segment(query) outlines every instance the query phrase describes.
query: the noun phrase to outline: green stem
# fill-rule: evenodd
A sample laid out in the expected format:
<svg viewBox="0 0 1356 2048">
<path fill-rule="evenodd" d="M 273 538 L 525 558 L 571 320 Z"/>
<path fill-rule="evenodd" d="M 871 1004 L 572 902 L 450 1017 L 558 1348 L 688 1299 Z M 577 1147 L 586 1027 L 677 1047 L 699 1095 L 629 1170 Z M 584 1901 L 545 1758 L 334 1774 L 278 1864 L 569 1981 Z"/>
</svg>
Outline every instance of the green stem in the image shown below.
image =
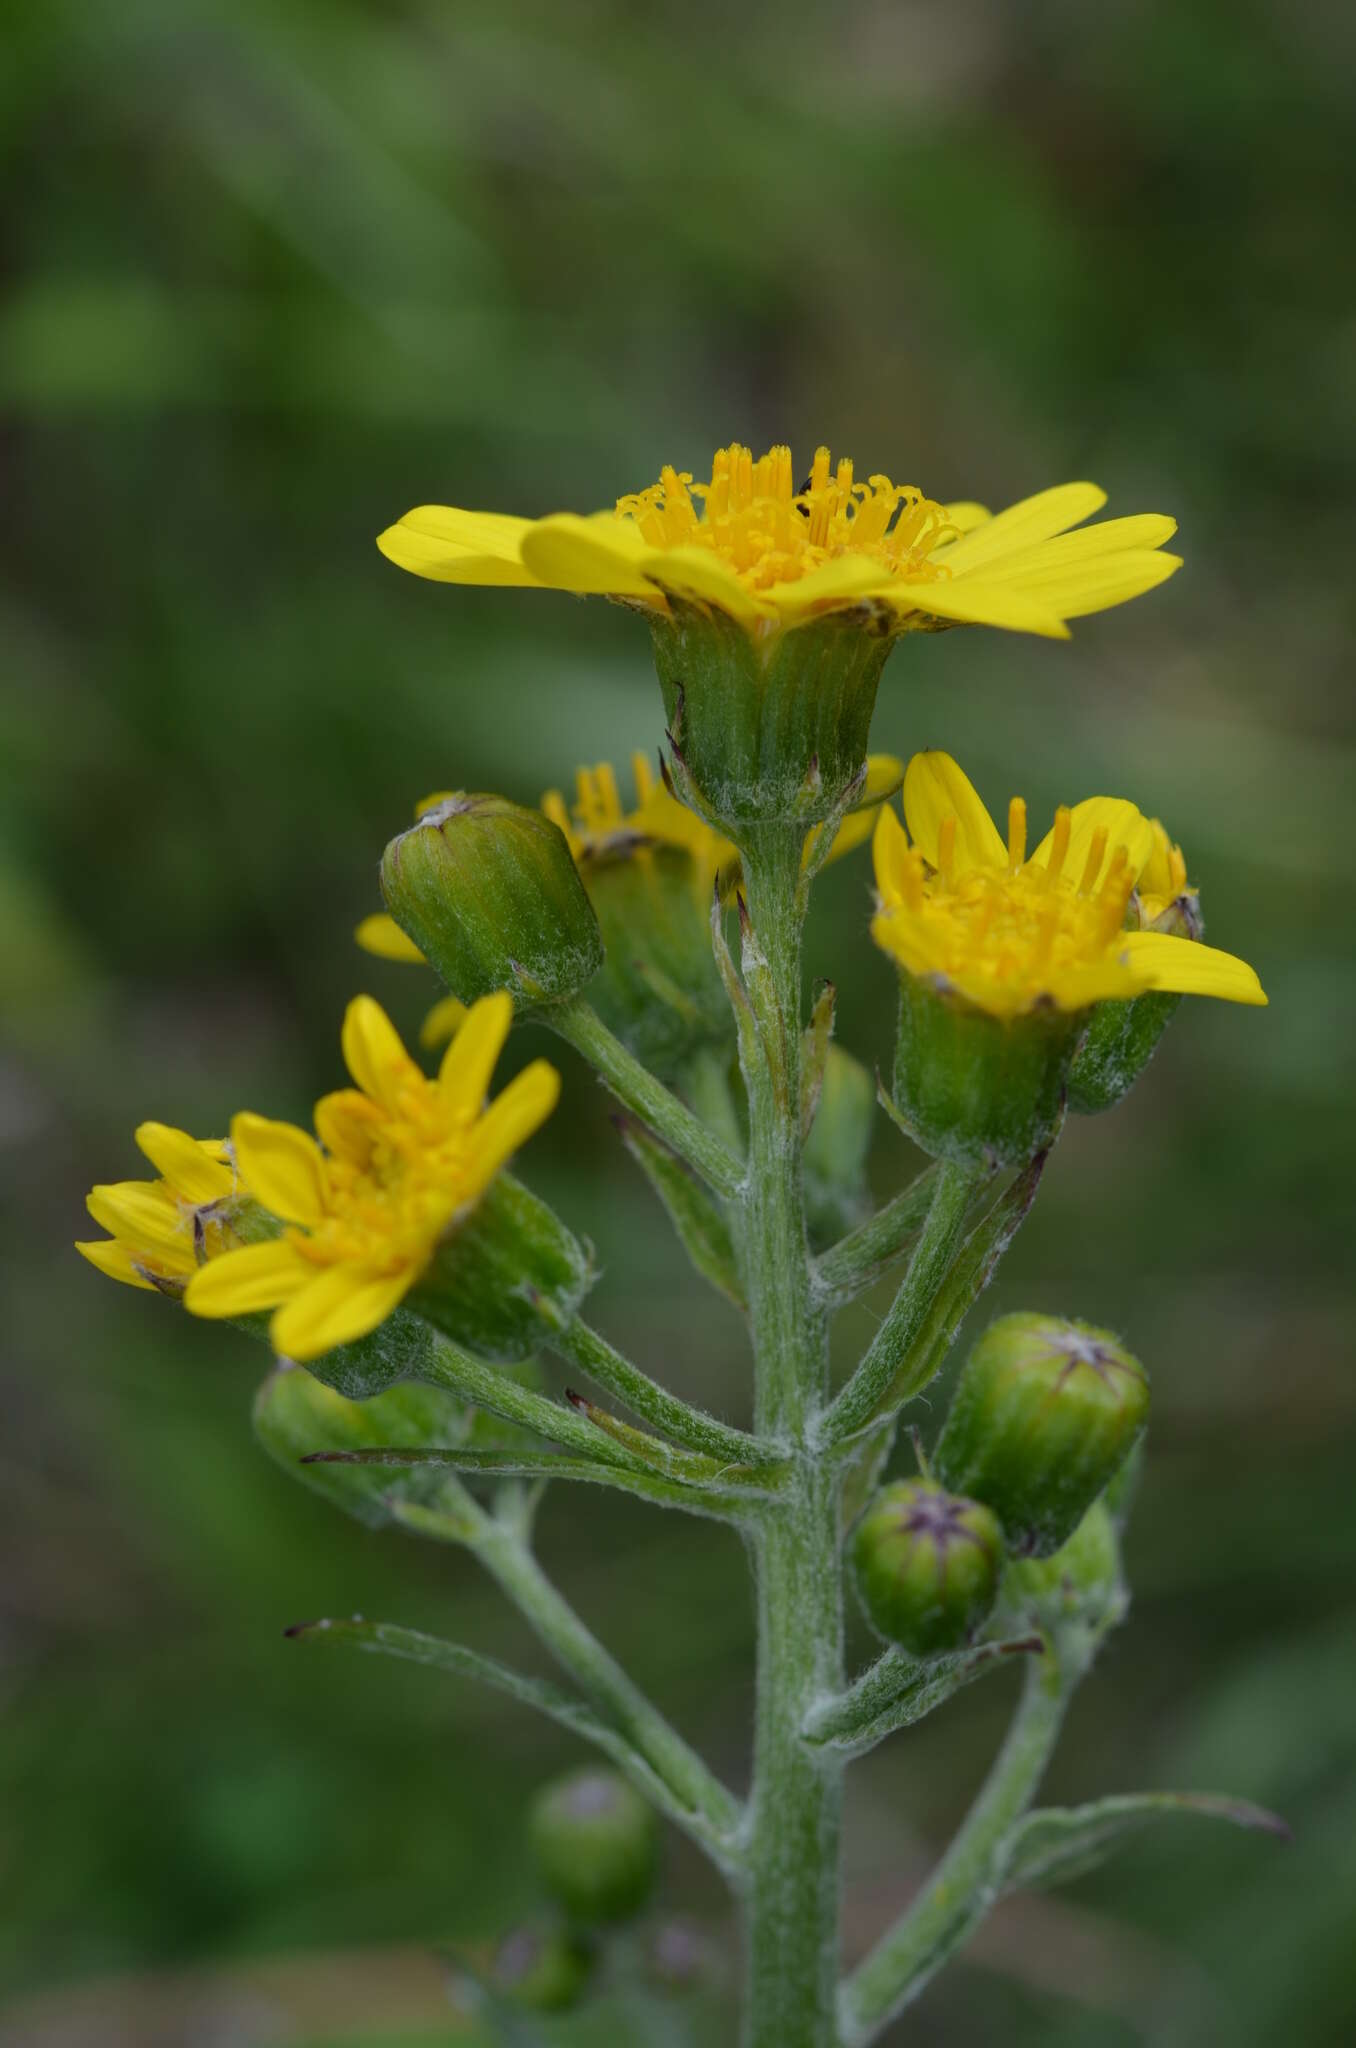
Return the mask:
<svg viewBox="0 0 1356 2048">
<path fill-rule="evenodd" d="M 750 1174 L 739 1229 L 755 1354 L 757 1430 L 788 1444 L 792 1468 L 776 1509 L 751 1532 L 758 1610 L 755 1743 L 747 1906 L 746 2048 L 831 2048 L 836 2039 L 842 1768 L 839 1758 L 804 1741 L 802 1728 L 816 1699 L 842 1689 L 843 1649 L 838 1474 L 808 1446 L 808 1425 L 824 1399 L 828 1371 L 825 1315 L 812 1290 L 801 1181 L 800 1088 L 800 829 L 771 826 L 750 834 L 742 848 L 749 906 L 742 965 L 758 1041 L 746 1064 L 750 1122 Z"/>
<path fill-rule="evenodd" d="M 979 1178 L 974 1170 L 946 1161 L 941 1164 L 927 1218 L 900 1288 L 870 1347 L 822 1419 L 820 1440 L 826 1445 L 840 1445 L 875 1420 L 881 1401 L 887 1395 L 900 1365 L 917 1336 L 942 1285 L 959 1242 L 967 1210 Z"/>
<path fill-rule="evenodd" d="M 738 1802 L 591 1633 L 572 1607 L 546 1576 L 515 1528 L 491 1521 L 473 1546 L 478 1557 L 593 1705 L 645 1761 L 693 1821 L 693 1830 L 725 1869 L 734 1869 L 741 1812 Z"/>
<path fill-rule="evenodd" d="M 840 2004 L 841 2037 L 846 2048 L 862 2048 L 911 2001 L 975 1927 L 996 1898 L 1001 1882 L 999 1856 L 1004 1840 L 1031 1803 L 1052 1752 L 1078 1673 L 1065 1673 L 1050 1651 L 1029 1667 L 1023 1695 L 1007 1739 L 977 1799 L 926 1888 L 845 1983 Z"/>
<path fill-rule="evenodd" d="M 578 1317 L 551 1336 L 552 1348 L 629 1406 L 633 1412 L 676 1442 L 697 1453 L 743 1465 L 776 1459 L 777 1448 L 699 1411 L 659 1385 Z"/>
<path fill-rule="evenodd" d="M 736 1155 L 700 1119 L 634 1057 L 581 996 L 545 1007 L 541 1017 L 591 1064 L 614 1095 L 655 1132 L 717 1192 L 726 1197 L 736 1194 L 744 1181 L 744 1169 Z"/>
<path fill-rule="evenodd" d="M 815 1265 L 815 1289 L 833 1306 L 850 1300 L 879 1278 L 923 1225 L 934 1197 L 940 1168 L 935 1162 L 870 1218 L 820 1255 Z"/>
</svg>

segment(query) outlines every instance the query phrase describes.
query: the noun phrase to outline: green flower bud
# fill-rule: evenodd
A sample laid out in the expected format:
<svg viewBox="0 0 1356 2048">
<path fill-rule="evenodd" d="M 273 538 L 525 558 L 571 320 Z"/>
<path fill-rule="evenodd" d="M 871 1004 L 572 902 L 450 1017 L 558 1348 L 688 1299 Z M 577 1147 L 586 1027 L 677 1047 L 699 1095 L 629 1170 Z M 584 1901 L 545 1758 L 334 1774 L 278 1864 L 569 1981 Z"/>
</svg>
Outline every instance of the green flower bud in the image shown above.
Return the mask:
<svg viewBox="0 0 1356 2048">
<path fill-rule="evenodd" d="M 409 1308 L 466 1348 L 497 1361 L 524 1358 L 573 1317 L 596 1277 L 591 1255 L 552 1210 L 511 1176 L 502 1172 L 439 1249 L 407 1299 Z"/>
<path fill-rule="evenodd" d="M 377 1527 L 392 1519 L 387 1504 L 392 1499 L 438 1508 L 441 1496 L 458 1490 L 448 1474 L 431 1468 L 413 1469 L 300 1462 L 313 1453 L 387 1447 L 410 1449 L 452 1446 L 467 1439 L 471 1425 L 470 1411 L 456 1397 L 438 1388 L 407 1381 L 363 1402 L 346 1399 L 307 1370 L 283 1360 L 264 1381 L 254 1401 L 253 1423 L 261 1445 L 286 1472 L 360 1520 Z"/>
<path fill-rule="evenodd" d="M 812 1238 L 819 1245 L 834 1241 L 860 1221 L 866 1204 L 865 1166 L 872 1136 L 876 1106 L 876 1083 L 872 1074 L 849 1054 L 832 1042 L 827 1046 L 820 1097 L 803 1155 L 806 1209 Z"/>
<path fill-rule="evenodd" d="M 1148 1420 L 1149 1388 L 1145 1369 L 1110 1333 L 1065 1319 L 1024 1312 L 1003 1316 L 986 1331 L 970 1352 L 934 1455 L 935 1469 L 946 1484 L 981 1498 L 998 1515 L 1010 1546 L 1019 1554 L 1047 1557 L 1063 1545 L 1129 1454 Z"/>
<path fill-rule="evenodd" d="M 562 833 L 546 817 L 496 796 L 458 792 L 438 802 L 387 847 L 380 874 L 388 910 L 458 998 L 468 1003 L 499 988 L 509 989 L 520 1011 L 578 993 L 602 965 L 603 947 L 598 925 Z"/>
<path fill-rule="evenodd" d="M 1048 1557 L 1014 1561 L 1006 1572 L 1002 1590 L 1003 1607 L 1014 1628 L 1035 1626 L 1056 1640 L 1062 1660 L 1071 1668 L 1087 1668 L 1102 1638 L 1123 1619 L 1129 1601 L 1122 1571 L 1116 1520 L 1103 1499 L 1095 1501 L 1066 1544 Z"/>
<path fill-rule="evenodd" d="M 998 1521 L 984 1504 L 952 1494 L 928 1479 L 893 1482 L 876 1495 L 857 1525 L 851 1551 L 857 1588 L 865 1611 L 880 1635 L 920 1658 L 952 1650 L 973 1636 L 994 1607 L 1003 1557 L 1003 1539 Z"/>
<path fill-rule="evenodd" d="M 655 1815 L 643 1798 L 617 1773 L 599 1769 L 584 1769 L 551 1783 L 536 1798 L 529 1820 L 530 1841 L 539 1873 L 550 1892 L 574 1919 L 583 1922 L 614 1922 L 631 1917 L 647 1901 L 658 1868 L 659 1832 Z"/>
<path fill-rule="evenodd" d="M 654 653 L 677 767 L 690 781 L 704 810 L 737 838 L 742 824 L 794 819 L 810 825 L 829 816 L 863 767 L 879 678 L 896 631 L 888 611 L 865 605 L 767 635 L 753 635 L 727 613 L 672 599 L 669 613 L 653 620 Z"/>
<path fill-rule="evenodd" d="M 1052 1143 L 1060 1128 L 1070 1065 L 1088 1014 L 1049 1006 L 1010 1016 L 992 1014 L 926 980 L 906 973 L 900 976 L 900 1000 L 893 1092 L 894 1102 L 908 1130 L 929 1154 L 978 1167 L 1023 1165 Z"/>
<path fill-rule="evenodd" d="M 710 889 L 689 852 L 624 832 L 580 852 L 580 873 L 599 923 L 605 950 L 605 966 L 590 985 L 589 999 L 607 1026 L 650 1071 L 668 1080 L 703 1046 L 732 1046 L 735 1022 L 713 956 L 710 926 Z"/>
<path fill-rule="evenodd" d="M 586 1989 L 593 1966 L 593 1954 L 588 1944 L 566 1930 L 525 1927 L 513 1931 L 501 1942 L 495 1956 L 491 1976 L 496 1990 L 519 2006 L 539 2012 L 564 2012 L 577 2004 Z"/>
</svg>

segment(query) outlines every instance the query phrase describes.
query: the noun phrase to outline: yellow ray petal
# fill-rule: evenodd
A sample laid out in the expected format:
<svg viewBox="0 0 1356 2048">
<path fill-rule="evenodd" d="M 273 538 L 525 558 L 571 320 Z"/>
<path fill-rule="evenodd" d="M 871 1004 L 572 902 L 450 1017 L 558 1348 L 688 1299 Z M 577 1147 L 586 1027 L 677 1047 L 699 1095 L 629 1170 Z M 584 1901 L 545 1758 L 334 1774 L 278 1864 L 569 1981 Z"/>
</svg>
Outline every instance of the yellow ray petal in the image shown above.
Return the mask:
<svg viewBox="0 0 1356 2048">
<path fill-rule="evenodd" d="M 964 535 L 940 556 L 956 575 L 966 574 L 1013 552 L 1040 543 L 1082 522 L 1106 504 L 1106 493 L 1092 483 L 1080 482 L 1053 487 L 1010 506 Z"/>
<path fill-rule="evenodd" d="M 776 611 L 769 593 L 756 593 L 743 583 L 732 565 L 714 553 L 696 546 L 679 546 L 647 554 L 643 563 L 652 585 L 671 595 L 713 605 L 749 626 Z"/>
<path fill-rule="evenodd" d="M 234 1317 L 274 1308 L 304 1286 L 316 1270 L 286 1238 L 241 1248 L 208 1261 L 192 1274 L 183 1303 L 194 1314 L 208 1318 Z"/>
<path fill-rule="evenodd" d="M 943 822 L 950 816 L 956 819 L 953 872 L 958 875 L 978 866 L 1003 870 L 1007 863 L 1006 845 L 969 779 L 950 755 L 937 749 L 915 755 L 906 769 L 904 784 L 904 812 L 911 838 L 931 866 L 939 866 L 939 836 Z"/>
<path fill-rule="evenodd" d="M 1146 931 L 1126 933 L 1122 952 L 1143 988 L 1217 998 L 1255 1006 L 1266 1006 L 1268 999 L 1255 972 L 1246 962 L 1222 950 L 1170 934 Z"/>
<path fill-rule="evenodd" d="M 788 617 L 810 612 L 821 606 L 840 605 L 884 594 L 896 580 L 892 572 L 869 556 L 845 554 L 827 561 L 800 578 L 771 585 L 764 594 L 769 604 L 774 605 L 778 613 Z"/>
<path fill-rule="evenodd" d="M 362 949 L 378 957 L 404 962 L 422 964 L 426 957 L 388 913 L 373 913 L 362 919 L 355 929 L 354 938 Z"/>
<path fill-rule="evenodd" d="M 1088 881 L 1089 892 L 1094 891 L 1119 847 L 1125 846 L 1132 874 L 1137 878 L 1152 856 L 1154 842 L 1152 825 L 1131 801 L 1095 795 L 1073 806 L 1070 813 L 1070 837 L 1061 872 L 1077 887 L 1083 882 L 1093 840 L 1100 828 L 1107 832 L 1104 858 L 1095 876 Z M 1049 830 L 1029 859 L 1028 866 L 1047 866 L 1055 835 Z"/>
<path fill-rule="evenodd" d="M 186 1133 L 158 1122 L 148 1121 L 138 1126 L 135 1135 L 137 1145 L 162 1177 L 177 1193 L 193 1203 L 204 1204 L 222 1199 L 234 1192 L 236 1181 L 235 1173 L 219 1141 L 198 1141 Z"/>
<path fill-rule="evenodd" d="M 349 1002 L 341 1033 L 343 1056 L 353 1079 L 365 1093 L 390 1110 L 399 1110 L 402 1093 L 414 1082 L 423 1080 L 420 1070 L 406 1052 L 396 1030 L 379 1004 L 371 996 L 361 995 Z"/>
<path fill-rule="evenodd" d="M 374 1132 L 381 1126 L 382 1113 L 378 1105 L 357 1089 L 348 1088 L 330 1092 L 316 1103 L 314 1113 L 315 1129 L 322 1144 L 330 1155 L 364 1168 L 370 1159 Z"/>
<path fill-rule="evenodd" d="M 419 1043 L 428 1050 L 434 1050 L 455 1034 L 466 1015 L 466 1006 L 459 998 L 450 995 L 441 999 L 427 1012 L 420 1027 Z"/>
<path fill-rule="evenodd" d="M 1080 617 L 1122 604 L 1164 583 L 1182 566 L 1182 557 L 1164 552 L 1127 549 L 1076 566 L 1029 575 L 1020 573 L 1005 587 L 1055 611 L 1064 619 Z"/>
<path fill-rule="evenodd" d="M 650 550 L 633 522 L 605 513 L 588 517 L 563 512 L 535 522 L 522 543 L 523 561 L 542 585 L 581 594 L 629 595 L 655 599 L 655 588 L 642 571 L 640 560 Z"/>
<path fill-rule="evenodd" d="M 511 1155 L 550 1116 L 560 1095 L 560 1074 L 545 1059 L 538 1059 L 521 1071 L 497 1097 L 474 1127 L 473 1172 L 478 1191 L 485 1187 Z"/>
<path fill-rule="evenodd" d="M 909 842 L 903 825 L 891 806 L 887 803 L 879 810 L 872 840 L 873 867 L 878 888 L 883 895 L 897 897 L 903 893 L 903 875 L 911 864 Z"/>
<path fill-rule="evenodd" d="M 93 1187 L 86 1199 L 87 1212 L 103 1228 L 133 1246 L 188 1271 L 194 1263 L 188 1214 L 162 1182 L 126 1182 Z"/>
<path fill-rule="evenodd" d="M 972 501 L 957 501 L 941 507 L 945 520 L 957 529 L 962 536 L 975 530 L 990 521 L 992 514 L 987 507 Z"/>
<path fill-rule="evenodd" d="M 232 1141 L 245 1185 L 264 1207 L 285 1221 L 313 1226 L 323 1220 L 327 1207 L 328 1177 L 323 1156 L 315 1140 L 297 1126 L 243 1111 L 232 1120 Z"/>
<path fill-rule="evenodd" d="M 960 575 L 954 579 L 912 584 L 894 582 L 883 596 L 900 615 L 915 613 L 955 623 L 985 625 L 1058 639 L 1069 638 L 1068 629 L 1055 609 L 1022 591 Z"/>
<path fill-rule="evenodd" d="M 533 585 L 537 580 L 521 561 L 520 543 L 531 522 L 523 518 L 438 506 L 418 506 L 378 536 L 377 546 L 396 565 L 429 579 L 455 583 L 494 585 Z"/>
<path fill-rule="evenodd" d="M 446 1105 L 453 1115 L 469 1121 L 475 1117 L 485 1101 L 493 1071 L 509 1033 L 513 1012 L 512 998 L 502 991 L 481 998 L 471 1006 L 442 1059 L 438 1081 Z"/>
<path fill-rule="evenodd" d="M 277 1353 L 302 1361 L 313 1359 L 341 1344 L 351 1342 L 375 1329 L 403 1299 L 417 1275 L 412 1265 L 393 1273 L 378 1273 L 350 1265 L 335 1265 L 321 1272 L 281 1307 L 271 1320 L 270 1337 Z"/>
<path fill-rule="evenodd" d="M 74 1248 L 96 1269 L 110 1278 L 148 1291 L 158 1291 L 137 1267 L 127 1247 L 112 1237 L 93 1241 L 76 1242 Z"/>
<path fill-rule="evenodd" d="M 1124 516 L 1068 532 L 995 560 L 984 571 L 984 580 L 1035 587 L 1068 570 L 1083 568 L 1095 560 L 1130 550 L 1145 552 L 1159 549 L 1177 531 L 1177 520 L 1165 515 L 1144 514 Z"/>
</svg>

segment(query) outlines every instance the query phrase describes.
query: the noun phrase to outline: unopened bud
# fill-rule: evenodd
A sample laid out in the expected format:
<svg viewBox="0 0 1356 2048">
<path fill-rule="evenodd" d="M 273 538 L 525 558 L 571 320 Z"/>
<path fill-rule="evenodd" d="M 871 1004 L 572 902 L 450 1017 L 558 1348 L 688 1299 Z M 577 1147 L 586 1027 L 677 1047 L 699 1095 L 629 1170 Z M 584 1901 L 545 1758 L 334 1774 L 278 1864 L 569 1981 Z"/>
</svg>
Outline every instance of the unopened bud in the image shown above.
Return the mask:
<svg viewBox="0 0 1356 2048">
<path fill-rule="evenodd" d="M 652 1809 L 622 1776 L 605 1770 L 584 1769 L 552 1783 L 536 1798 L 530 1818 L 530 1841 L 539 1873 L 550 1892 L 574 1919 L 585 1923 L 618 1921 L 631 1917 L 647 1900 L 656 1875 L 659 1845 L 658 1825 Z"/>
<path fill-rule="evenodd" d="M 974 1494 L 995 1511 L 1014 1552 L 1047 1557 L 1068 1540 L 1089 1507 L 1120 1468 L 1146 1425 L 1150 1389 L 1144 1367 L 1108 1332 L 1065 1319 L 1024 1312 L 1001 1317 L 979 1339 L 966 1361 L 935 1454 L 936 1469 L 947 1484 Z"/>
<path fill-rule="evenodd" d="M 1068 1662 L 1087 1665 L 1104 1635 L 1124 1617 L 1128 1604 L 1115 1519 L 1104 1499 L 1095 1501 L 1066 1543 L 1048 1557 L 1018 1560 L 1010 1566 L 1003 1586 L 1003 1603 L 1015 1626 L 1035 1626 L 1055 1638 Z"/>
<path fill-rule="evenodd" d="M 928 1479 L 894 1481 L 875 1496 L 857 1525 L 852 1552 L 857 1589 L 868 1617 L 881 1636 L 921 1658 L 958 1647 L 974 1635 L 993 1609 L 1003 1560 L 1003 1537 L 998 1521 L 984 1504 L 953 1494 Z"/>
<path fill-rule="evenodd" d="M 458 792 L 438 802 L 386 848 L 381 874 L 383 892 L 391 914 L 456 996 L 466 1003 L 500 988 L 510 990 L 518 1009 L 528 1009 L 578 993 L 603 964 L 603 946 L 597 923 L 562 832 L 541 814 L 496 796 Z"/>
<path fill-rule="evenodd" d="M 494 1959 L 492 1975 L 495 1988 L 514 2003 L 536 2012 L 565 2012 L 580 2001 L 592 1971 L 593 1959 L 589 1946 L 575 1935 L 558 1928 L 527 1927 L 514 1930 L 500 1944 Z"/>
</svg>

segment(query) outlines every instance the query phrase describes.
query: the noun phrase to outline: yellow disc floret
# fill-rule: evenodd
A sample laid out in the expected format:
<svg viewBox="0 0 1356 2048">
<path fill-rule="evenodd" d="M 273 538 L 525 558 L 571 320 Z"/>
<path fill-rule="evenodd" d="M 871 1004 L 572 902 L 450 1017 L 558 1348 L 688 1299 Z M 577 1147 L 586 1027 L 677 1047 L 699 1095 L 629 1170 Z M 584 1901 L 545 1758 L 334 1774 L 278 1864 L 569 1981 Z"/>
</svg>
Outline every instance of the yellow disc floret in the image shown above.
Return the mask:
<svg viewBox="0 0 1356 2048">
<path fill-rule="evenodd" d="M 512 1020 L 512 999 L 498 992 L 468 1009 L 432 1082 L 410 1058 L 386 1015 L 370 997 L 360 996 L 349 1006 L 343 1029 L 343 1053 L 357 1087 L 327 1095 L 315 1107 L 316 1139 L 296 1127 L 247 1113 L 233 1119 L 232 1144 L 256 1198 L 285 1224 L 279 1238 L 237 1251 L 201 1269 L 189 1285 L 185 1306 L 204 1316 L 234 1316 L 276 1308 L 269 1331 L 277 1350 L 298 1359 L 311 1359 L 376 1327 L 414 1285 L 442 1242 L 475 1204 L 510 1155 L 551 1114 L 559 1092 L 559 1076 L 546 1061 L 533 1061 L 488 1108 L 485 1093 Z"/>
<path fill-rule="evenodd" d="M 891 808 L 882 809 L 873 840 L 878 904 L 872 936 L 911 976 L 931 978 L 993 1016 L 1014 1016 L 1045 1005 L 1076 1012 L 1094 1002 L 1153 989 L 1210 994 L 1246 1003 L 1266 1002 L 1256 976 L 1243 961 L 1183 937 L 1125 928 L 1132 893 L 1150 863 L 1169 860 L 1151 822 L 1125 800 L 1096 797 L 1058 810 L 1052 830 L 1028 859 L 1026 809 L 1022 798 L 1012 799 L 1005 840 L 957 764 L 943 753 L 914 756 L 904 779 L 905 832 Z"/>
<path fill-rule="evenodd" d="M 694 484 L 692 474 L 666 465 L 657 484 L 617 500 L 617 513 L 633 520 L 650 546 L 661 549 L 692 546 L 707 549 L 733 568 L 747 587 L 758 592 L 795 581 L 844 554 L 865 557 L 893 575 L 927 579 L 946 575 L 944 566 L 929 560 L 932 549 L 960 533 L 943 509 L 914 486 L 897 486 L 882 474 L 858 483 L 850 458 L 834 464 L 827 446 L 817 449 L 808 478 L 794 489 L 791 448 L 777 445 L 755 461 L 750 449 L 736 443 L 715 452 L 709 484 Z"/>
</svg>

